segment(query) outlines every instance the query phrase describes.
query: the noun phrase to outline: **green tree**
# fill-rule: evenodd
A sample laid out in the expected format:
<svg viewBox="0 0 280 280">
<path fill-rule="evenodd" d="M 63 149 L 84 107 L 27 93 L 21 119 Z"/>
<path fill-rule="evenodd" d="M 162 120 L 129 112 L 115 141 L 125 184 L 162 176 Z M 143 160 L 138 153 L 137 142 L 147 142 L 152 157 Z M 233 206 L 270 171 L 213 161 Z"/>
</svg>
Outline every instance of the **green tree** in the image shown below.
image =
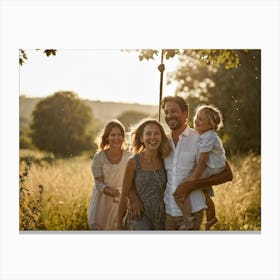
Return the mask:
<svg viewBox="0 0 280 280">
<path fill-rule="evenodd" d="M 261 154 L 261 50 L 249 50 L 248 52 L 240 51 L 239 55 L 240 63 L 238 67 L 227 71 L 218 70 L 214 77 L 214 80 L 216 85 L 209 96 L 209 103 L 213 103 L 220 107 L 224 114 L 225 124 L 223 131 L 227 146 L 229 147 L 232 152 L 245 152 L 252 151 L 257 154 Z"/>
<path fill-rule="evenodd" d="M 118 120 L 125 126 L 126 130 L 130 128 L 133 125 L 137 123 L 141 120 L 149 116 L 148 114 L 143 112 L 137 111 L 127 110 L 129 111 L 124 111 L 123 113 L 118 116 L 117 117 Z"/>
<path fill-rule="evenodd" d="M 54 153 L 55 155 L 66 156 L 76 155 L 85 150 L 94 149 L 95 147 L 93 141 L 93 117 L 91 108 L 84 103 L 75 93 L 67 91 L 60 91 L 38 102 L 32 114 L 31 133 L 32 143 L 38 148 L 45 151 Z"/>
<path fill-rule="evenodd" d="M 173 73 L 169 73 L 168 78 L 168 82 L 175 81 L 177 84 L 176 94 L 186 97 L 191 106 L 191 112 L 190 117 L 193 118 L 193 109 L 199 104 L 203 103 L 212 104 L 218 107 L 222 112 L 224 120 L 224 127 L 220 132 L 228 152 L 247 152 L 251 150 L 259 155 L 261 148 L 261 86 L 260 78 L 261 70 L 261 50 L 234 50 L 234 54 L 238 56 L 238 66 L 229 68 L 213 63 L 202 63 L 200 58 L 195 51 L 191 52 L 179 58 L 179 64 L 177 70 Z"/>
</svg>

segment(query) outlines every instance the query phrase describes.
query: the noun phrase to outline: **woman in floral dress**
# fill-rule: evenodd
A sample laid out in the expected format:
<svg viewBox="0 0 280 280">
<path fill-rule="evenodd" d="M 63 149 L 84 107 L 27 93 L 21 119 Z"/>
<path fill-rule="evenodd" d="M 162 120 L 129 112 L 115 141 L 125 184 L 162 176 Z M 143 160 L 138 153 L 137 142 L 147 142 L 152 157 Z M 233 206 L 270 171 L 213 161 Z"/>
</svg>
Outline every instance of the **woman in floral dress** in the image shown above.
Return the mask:
<svg viewBox="0 0 280 280">
<path fill-rule="evenodd" d="M 126 150 L 125 139 L 125 131 L 123 126 L 119 121 L 115 120 L 106 124 L 99 140 L 99 150 L 94 156 L 91 169 L 94 179 L 94 186 L 88 210 L 88 222 L 90 230 L 112 230 L 116 229 L 117 214 L 119 205 L 119 199 L 121 192 L 123 177 L 126 164 L 128 159 L 132 155 Z"/>
</svg>

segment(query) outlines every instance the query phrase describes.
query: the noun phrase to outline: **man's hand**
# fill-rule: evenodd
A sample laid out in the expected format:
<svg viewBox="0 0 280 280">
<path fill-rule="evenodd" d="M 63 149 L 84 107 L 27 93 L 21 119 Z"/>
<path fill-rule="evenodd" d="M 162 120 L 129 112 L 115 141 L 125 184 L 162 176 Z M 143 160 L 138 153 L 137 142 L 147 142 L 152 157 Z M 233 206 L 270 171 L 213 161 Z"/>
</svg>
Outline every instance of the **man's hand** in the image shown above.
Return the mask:
<svg viewBox="0 0 280 280">
<path fill-rule="evenodd" d="M 143 209 L 143 206 L 136 193 L 135 192 L 131 192 L 131 194 L 129 196 L 129 207 L 128 205 L 129 212 L 131 219 L 136 220 L 140 220 Z"/>
<path fill-rule="evenodd" d="M 195 185 L 195 181 L 184 181 L 183 183 L 179 184 L 176 190 L 173 195 L 176 200 L 184 200 L 185 196 L 190 194 L 193 189 L 193 188 Z"/>
</svg>

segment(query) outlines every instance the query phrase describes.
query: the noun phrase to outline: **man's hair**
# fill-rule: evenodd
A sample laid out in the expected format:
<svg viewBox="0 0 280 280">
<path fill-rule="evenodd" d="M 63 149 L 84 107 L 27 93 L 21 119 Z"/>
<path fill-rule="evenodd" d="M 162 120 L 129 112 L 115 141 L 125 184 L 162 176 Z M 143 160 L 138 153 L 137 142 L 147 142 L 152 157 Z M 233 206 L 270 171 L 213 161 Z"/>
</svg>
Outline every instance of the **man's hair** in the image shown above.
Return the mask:
<svg viewBox="0 0 280 280">
<path fill-rule="evenodd" d="M 182 111 L 183 112 L 187 112 L 188 114 L 189 107 L 188 103 L 181 97 L 179 96 L 167 96 L 163 98 L 161 102 L 161 107 L 164 111 L 165 104 L 168 102 L 174 102 L 178 104 Z"/>
</svg>

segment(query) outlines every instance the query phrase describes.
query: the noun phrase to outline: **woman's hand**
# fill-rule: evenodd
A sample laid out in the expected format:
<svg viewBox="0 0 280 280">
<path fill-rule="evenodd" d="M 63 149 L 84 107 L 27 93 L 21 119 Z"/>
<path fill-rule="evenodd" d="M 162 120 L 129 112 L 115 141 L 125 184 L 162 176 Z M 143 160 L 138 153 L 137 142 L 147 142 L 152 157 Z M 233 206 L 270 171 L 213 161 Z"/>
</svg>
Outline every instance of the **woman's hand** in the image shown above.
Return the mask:
<svg viewBox="0 0 280 280">
<path fill-rule="evenodd" d="M 114 195 L 115 195 L 114 198 L 113 202 L 118 203 L 120 199 L 120 193 L 118 189 L 116 189 L 116 191 Z"/>
<path fill-rule="evenodd" d="M 103 189 L 103 193 L 107 195 L 111 196 L 115 199 L 120 197 L 120 193 L 118 189 L 108 186 L 107 186 Z"/>
</svg>

